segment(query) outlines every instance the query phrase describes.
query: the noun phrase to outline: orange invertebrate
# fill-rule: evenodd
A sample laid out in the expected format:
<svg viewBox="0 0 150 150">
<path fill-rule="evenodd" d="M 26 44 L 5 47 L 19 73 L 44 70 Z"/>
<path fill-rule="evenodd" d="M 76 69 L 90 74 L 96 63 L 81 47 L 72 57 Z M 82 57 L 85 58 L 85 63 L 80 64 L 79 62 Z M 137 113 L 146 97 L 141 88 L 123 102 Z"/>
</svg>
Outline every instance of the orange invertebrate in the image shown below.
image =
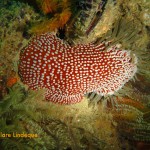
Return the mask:
<svg viewBox="0 0 150 150">
<path fill-rule="evenodd" d="M 32 33 L 39 34 L 49 32 L 56 31 L 56 29 L 63 28 L 70 18 L 72 13 L 71 14 L 70 6 L 70 2 L 69 4 L 68 0 L 58 1 L 60 2 L 56 1 L 52 0 L 53 1 L 49 0 L 45 0 L 39 1 L 37 0 L 38 5 L 39 3 L 39 7 L 45 15 L 46 14 L 52 13 L 53 17 L 49 19 L 45 20 L 41 23 L 36 25 L 37 26 L 33 26 L 30 31 Z"/>
<path fill-rule="evenodd" d="M 52 0 L 42 0 L 41 2 L 40 0 L 41 9 L 45 15 L 46 14 L 51 13 L 56 11 L 58 7 L 58 5 L 56 1 Z"/>
<path fill-rule="evenodd" d="M 9 77 L 7 80 L 6 86 L 8 87 L 12 87 L 18 80 L 18 78 L 16 77 Z"/>
</svg>

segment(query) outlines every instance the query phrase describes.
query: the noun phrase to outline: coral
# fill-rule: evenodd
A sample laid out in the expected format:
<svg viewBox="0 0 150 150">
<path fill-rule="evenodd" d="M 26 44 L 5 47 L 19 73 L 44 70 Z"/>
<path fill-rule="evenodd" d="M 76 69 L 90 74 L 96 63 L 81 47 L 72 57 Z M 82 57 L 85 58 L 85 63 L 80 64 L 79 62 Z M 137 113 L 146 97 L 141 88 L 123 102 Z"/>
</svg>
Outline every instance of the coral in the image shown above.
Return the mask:
<svg viewBox="0 0 150 150">
<path fill-rule="evenodd" d="M 62 13 L 58 14 L 55 14 L 54 18 L 48 19 L 50 20 L 45 20 L 41 23 L 40 24 L 35 26 L 31 28 L 29 32 L 33 33 L 38 34 L 49 32 L 56 31 L 56 29 L 63 28 L 65 24 L 66 24 L 69 19 L 71 15 L 71 13 L 69 9 L 65 9 Z"/>
<path fill-rule="evenodd" d="M 38 2 L 40 6 L 39 6 L 45 15 L 46 14 L 51 13 L 51 12 L 55 12 L 58 8 L 58 2 L 54 0 L 41 0 L 43 1 L 37 0 L 37 4 Z"/>
<path fill-rule="evenodd" d="M 135 17 L 134 18 L 139 20 L 140 23 L 145 25 L 150 26 L 149 18 L 150 14 L 149 5 L 150 7 L 150 2 L 148 1 L 140 0 L 135 3 L 135 1 L 133 0 L 127 0 L 124 4 L 124 1 L 122 0 L 117 0 L 118 4 L 119 6 L 120 4 L 120 10 L 123 14 L 127 14 L 131 17 Z"/>
<path fill-rule="evenodd" d="M 7 87 L 11 87 L 16 83 L 18 79 L 15 77 L 11 77 L 7 79 L 6 87 L 7 85 Z"/>
<path fill-rule="evenodd" d="M 50 18 L 45 19 L 42 23 L 37 24 L 30 29 L 29 32 L 32 33 L 39 34 L 49 32 L 56 31 L 57 29 L 64 28 L 64 27 L 70 18 L 72 13 L 70 8 L 70 4 L 69 0 L 64 0 L 58 1 L 52 0 L 43 0 L 41 1 L 37 0 L 37 2 L 39 5 L 39 6 L 45 15 L 46 14 L 52 13 L 54 15 L 49 19 Z"/>
</svg>

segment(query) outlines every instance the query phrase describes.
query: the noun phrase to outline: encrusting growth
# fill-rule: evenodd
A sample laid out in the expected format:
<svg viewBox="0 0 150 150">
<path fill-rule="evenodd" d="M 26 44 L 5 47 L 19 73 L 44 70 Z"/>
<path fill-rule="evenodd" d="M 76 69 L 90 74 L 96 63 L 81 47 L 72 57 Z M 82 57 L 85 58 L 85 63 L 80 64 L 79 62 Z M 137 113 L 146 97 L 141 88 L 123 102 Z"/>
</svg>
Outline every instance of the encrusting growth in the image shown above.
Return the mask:
<svg viewBox="0 0 150 150">
<path fill-rule="evenodd" d="M 64 104 L 72 104 L 80 102 L 86 93 L 95 91 L 103 96 L 110 95 L 122 88 L 123 85 L 127 82 L 133 77 L 137 70 L 137 59 L 135 55 L 130 56 L 130 51 L 122 50 L 116 45 L 113 46 L 107 49 L 107 42 L 102 42 L 101 44 L 97 45 L 92 44 L 92 43 L 84 45 L 82 44 L 70 47 L 72 46 L 65 43 L 54 35 L 49 33 L 45 33 L 32 39 L 28 46 L 22 50 L 20 56 L 19 73 L 24 84 L 28 85 L 30 89 L 36 90 L 40 88 L 46 89 L 45 98 L 50 101 L 57 103 Z"/>
</svg>

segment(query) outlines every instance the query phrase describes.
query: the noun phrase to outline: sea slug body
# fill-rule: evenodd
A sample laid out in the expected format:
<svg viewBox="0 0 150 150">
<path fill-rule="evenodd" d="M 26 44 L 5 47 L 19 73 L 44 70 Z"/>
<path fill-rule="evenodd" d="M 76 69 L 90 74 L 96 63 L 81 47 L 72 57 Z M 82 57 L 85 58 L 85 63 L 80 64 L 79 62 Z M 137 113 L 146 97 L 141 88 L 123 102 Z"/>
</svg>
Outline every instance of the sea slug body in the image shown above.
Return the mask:
<svg viewBox="0 0 150 150">
<path fill-rule="evenodd" d="M 23 83 L 28 85 L 30 89 L 36 90 L 40 88 L 46 89 L 45 97 L 47 101 L 51 101 L 55 103 L 66 104 L 72 104 L 80 102 L 85 94 L 88 92 L 92 92 L 94 91 L 104 96 L 113 94 L 123 87 L 125 83 L 129 81 L 133 77 L 137 70 L 137 65 L 136 67 L 137 60 L 135 55 L 131 57 L 130 51 L 120 49 L 115 45 L 107 49 L 104 42 L 98 45 L 91 44 L 71 46 L 65 43 L 54 35 L 50 33 L 39 35 L 33 38 L 26 48 L 22 50 L 20 55 L 19 72 Z"/>
</svg>

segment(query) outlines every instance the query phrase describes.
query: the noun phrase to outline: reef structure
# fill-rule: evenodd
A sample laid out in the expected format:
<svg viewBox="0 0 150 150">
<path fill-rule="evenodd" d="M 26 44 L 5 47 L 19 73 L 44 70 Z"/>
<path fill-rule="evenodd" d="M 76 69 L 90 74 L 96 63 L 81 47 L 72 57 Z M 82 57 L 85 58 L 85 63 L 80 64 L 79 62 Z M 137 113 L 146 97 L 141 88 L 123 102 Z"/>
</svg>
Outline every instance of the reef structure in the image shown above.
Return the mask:
<svg viewBox="0 0 150 150">
<path fill-rule="evenodd" d="M 124 84 L 130 80 L 133 77 L 137 70 L 137 59 L 135 55 L 126 50 L 121 50 L 117 44 L 112 46 L 108 48 L 109 42 L 103 42 L 97 45 L 92 43 L 86 44 L 79 44 L 75 46 L 71 46 L 51 33 L 46 33 L 41 35 L 35 36 L 30 42 L 27 47 L 22 50 L 20 56 L 19 73 L 24 84 L 28 84 L 29 88 L 35 90 L 43 88 L 46 89 L 45 96 L 46 100 L 61 104 L 72 104 L 80 102 L 85 94 L 89 92 L 96 92 L 103 96 L 112 95 L 124 86 Z"/>
</svg>

